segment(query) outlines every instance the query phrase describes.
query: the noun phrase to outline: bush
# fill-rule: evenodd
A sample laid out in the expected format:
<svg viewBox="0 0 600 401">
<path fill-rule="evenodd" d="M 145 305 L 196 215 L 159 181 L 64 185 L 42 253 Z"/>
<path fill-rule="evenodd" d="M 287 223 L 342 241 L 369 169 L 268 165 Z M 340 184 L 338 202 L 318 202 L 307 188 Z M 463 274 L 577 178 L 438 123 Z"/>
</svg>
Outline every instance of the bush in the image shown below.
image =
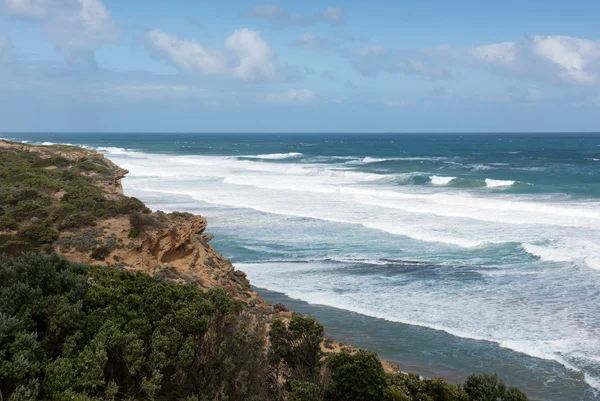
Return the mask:
<svg viewBox="0 0 600 401">
<path fill-rule="evenodd" d="M 27 201 L 33 201 L 41 199 L 47 198 L 47 196 L 36 189 L 32 188 L 22 188 L 11 194 L 7 200 L 8 204 L 16 205 L 22 202 Z"/>
<path fill-rule="evenodd" d="M 44 168 L 52 166 L 58 167 L 58 168 L 62 167 L 66 167 L 70 166 L 70 161 L 65 158 L 61 156 L 54 156 L 47 158 L 41 158 L 31 164 L 32 168 Z"/>
<path fill-rule="evenodd" d="M 100 246 L 92 251 L 91 256 L 92 259 L 99 260 L 104 260 L 110 255 L 111 251 L 108 247 L 104 246 Z"/>
<path fill-rule="evenodd" d="M 457 386 L 447 383 L 440 378 L 426 379 L 421 379 L 419 375 L 412 373 L 407 374 L 399 373 L 398 375 L 388 376 L 388 387 L 386 390 L 386 399 L 390 401 L 417 400 L 444 401 L 469 401 L 468 394 Z"/>
<path fill-rule="evenodd" d="M 83 160 L 78 163 L 77 163 L 76 167 L 84 171 L 89 172 L 93 172 L 104 175 L 110 175 L 111 173 L 109 169 L 105 166 L 101 165 L 98 163 L 94 161 L 87 159 L 83 159 Z"/>
<path fill-rule="evenodd" d="M 330 381 L 325 385 L 324 401 L 333 401 L 346 400 L 361 401 L 382 400 L 384 396 L 384 391 L 387 386 L 386 375 L 381 363 L 376 354 L 360 350 L 354 356 L 344 351 L 340 353 L 334 354 L 328 357 L 326 365 L 330 375 Z"/>
<path fill-rule="evenodd" d="M 129 236 L 134 238 L 137 237 L 146 230 L 150 228 L 157 228 L 162 226 L 152 215 L 144 214 L 138 211 L 134 211 L 130 216 L 130 232 Z"/>
<path fill-rule="evenodd" d="M 286 401 L 320 401 L 319 390 L 317 385 L 311 382 L 303 382 L 292 380 L 289 384 L 289 392 L 286 398 Z"/>
<path fill-rule="evenodd" d="M 81 212 L 68 215 L 60 222 L 58 228 L 61 230 L 77 228 L 88 226 L 93 226 L 96 222 L 96 217 L 88 212 Z"/>
<path fill-rule="evenodd" d="M 30 243 L 21 239 L 14 235 L 0 235 L 0 254 L 4 254 L 8 255 L 17 256 L 24 252 L 32 251 L 33 247 Z"/>
<path fill-rule="evenodd" d="M 12 218 L 17 221 L 22 221 L 30 219 L 34 217 L 41 219 L 47 217 L 49 213 L 46 205 L 39 202 L 33 201 L 26 201 L 18 204 L 10 213 Z"/>
<path fill-rule="evenodd" d="M 123 400 L 143 399 L 178 400 L 182 399 L 257 400 L 269 399 L 268 373 L 259 366 L 267 366 L 264 351 L 264 333 L 252 329 L 253 322 L 240 319 L 240 304 L 216 289 L 205 293 L 191 286 L 180 286 L 157 281 L 142 273 L 136 274 L 115 269 L 89 267 L 72 263 L 55 255 L 27 254 L 23 257 L 12 259 L 0 256 L 0 351 L 0 385 L 3 399 L 80 400 L 116 399 Z"/>
<path fill-rule="evenodd" d="M 40 223 L 34 223 L 19 231 L 18 235 L 23 238 L 27 239 L 38 244 L 51 244 L 59 238 L 59 232 L 55 230 L 45 222 Z"/>
<path fill-rule="evenodd" d="M 292 318 L 290 322 L 287 326 L 282 320 L 278 319 L 273 321 L 269 335 L 271 346 L 271 358 L 274 364 L 279 365 L 280 362 L 284 362 L 289 368 L 291 372 L 291 377 L 300 380 L 316 380 L 319 373 L 321 356 L 322 358 L 321 344 L 323 340 L 324 327 L 313 318 L 301 316 L 296 314 Z"/>
<path fill-rule="evenodd" d="M 527 401 L 527 396 L 516 388 L 512 387 L 507 389 L 506 385 L 504 383 L 497 375 L 483 374 L 476 374 L 468 376 L 463 386 L 471 401 Z"/>
<path fill-rule="evenodd" d="M 104 195 L 101 190 L 90 185 L 78 185 L 69 189 L 62 198 L 62 201 L 67 202 L 71 204 L 81 211 L 92 211 L 97 203 L 105 201 Z"/>
<path fill-rule="evenodd" d="M 10 231 L 15 230 L 19 227 L 18 226 L 17 222 L 10 217 L 8 216 L 0 216 L 0 232 L 5 231 Z"/>
</svg>

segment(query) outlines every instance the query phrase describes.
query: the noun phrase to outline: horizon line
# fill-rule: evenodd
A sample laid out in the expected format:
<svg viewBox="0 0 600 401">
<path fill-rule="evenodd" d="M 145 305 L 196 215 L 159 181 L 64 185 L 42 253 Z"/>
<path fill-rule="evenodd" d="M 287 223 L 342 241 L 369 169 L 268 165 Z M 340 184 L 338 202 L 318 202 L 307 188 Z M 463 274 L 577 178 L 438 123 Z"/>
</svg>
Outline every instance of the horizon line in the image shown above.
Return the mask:
<svg viewBox="0 0 600 401">
<path fill-rule="evenodd" d="M 238 131 L 139 131 L 0 131 L 0 135 L 21 134 L 167 134 L 171 135 L 184 134 L 194 134 L 205 135 L 209 134 L 230 135 L 254 135 L 258 134 L 265 135 L 292 135 L 296 134 L 325 135 L 329 134 L 336 135 L 404 135 L 451 134 L 459 134 L 463 135 L 468 134 L 600 134 L 600 131 L 461 131 L 380 131 L 366 132 L 354 131 L 350 132 L 334 131 L 311 131 L 307 132 L 297 131 L 285 131 L 281 132 L 273 131 L 266 132 Z"/>
</svg>

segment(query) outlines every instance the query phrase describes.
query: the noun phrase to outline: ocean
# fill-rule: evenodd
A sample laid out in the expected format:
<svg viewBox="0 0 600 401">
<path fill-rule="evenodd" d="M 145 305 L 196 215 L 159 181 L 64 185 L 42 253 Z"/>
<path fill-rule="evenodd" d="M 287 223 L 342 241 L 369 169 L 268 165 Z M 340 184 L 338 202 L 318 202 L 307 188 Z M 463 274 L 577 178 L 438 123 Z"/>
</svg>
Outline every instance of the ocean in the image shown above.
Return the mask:
<svg viewBox="0 0 600 401">
<path fill-rule="evenodd" d="M 330 336 L 370 349 L 410 370 L 429 376 L 439 375 L 459 381 L 471 372 L 497 372 L 509 384 L 518 386 L 534 400 L 597 400 L 600 396 L 600 134 L 365 134 L 361 135 L 317 134 L 32 134 L 0 134 L 8 139 L 38 143 L 67 143 L 94 148 L 130 172 L 123 182 L 125 194 L 138 197 L 154 209 L 187 211 L 207 216 L 214 247 L 245 272 L 253 285 L 269 300 L 278 301 L 323 321 Z"/>
</svg>

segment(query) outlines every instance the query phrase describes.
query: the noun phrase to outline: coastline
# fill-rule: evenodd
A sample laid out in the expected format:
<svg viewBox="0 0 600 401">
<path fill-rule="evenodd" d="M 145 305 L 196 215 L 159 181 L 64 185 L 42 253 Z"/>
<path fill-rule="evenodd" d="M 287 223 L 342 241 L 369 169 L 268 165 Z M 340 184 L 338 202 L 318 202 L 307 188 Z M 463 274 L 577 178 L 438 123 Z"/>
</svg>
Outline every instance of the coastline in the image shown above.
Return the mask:
<svg viewBox="0 0 600 401">
<path fill-rule="evenodd" d="M 308 304 L 271 291 L 253 288 L 272 305 L 279 302 L 302 314 L 314 316 L 324 324 L 328 338 L 347 343 L 375 352 L 387 360 L 399 363 L 401 371 L 410 371 L 418 373 L 425 377 L 440 376 L 452 382 L 462 381 L 468 374 L 479 372 L 497 373 L 511 385 L 516 385 L 526 390 L 534 400 L 553 400 L 564 399 L 563 387 L 554 387 L 554 391 L 559 389 L 561 398 L 537 397 L 533 385 L 539 385 L 525 379 L 521 380 L 520 371 L 515 371 L 515 366 L 521 368 L 519 364 L 512 363 L 504 357 L 509 354 L 522 359 L 524 356 L 488 342 L 457 338 L 436 330 L 390 322 L 334 308 Z M 155 243 L 163 256 L 169 250 L 163 245 L 172 246 L 185 242 L 185 238 L 202 231 L 207 220 L 185 232 L 190 231 L 174 242 L 168 239 L 161 234 L 153 240 L 149 247 L 140 245 L 144 249 L 155 248 Z M 530 370 L 537 373 L 559 369 L 564 372 L 563 367 L 555 367 L 556 363 L 527 357 L 531 363 Z M 458 367 L 446 360 L 450 354 L 458 354 L 464 359 L 462 367 Z M 227 277 L 227 280 L 239 281 L 246 276 L 240 277 Z M 568 399 L 593 400 L 586 391 L 586 397 Z M 503 358 L 494 358 L 493 353 L 503 352 Z M 552 391 L 547 386 L 544 390 L 545 395 Z M 186 263 L 183 259 L 178 265 L 178 269 Z M 208 249 L 212 247 L 204 243 L 202 247 Z M 200 242 L 208 242 L 210 238 L 206 237 Z M 118 182 L 119 193 L 124 194 Z M 181 222 L 171 221 L 179 227 Z M 222 242 L 217 235 L 216 244 Z M 203 212 L 200 207 L 194 213 Z M 127 260 L 124 255 L 118 255 L 122 259 Z M 145 261 L 140 261 L 140 265 L 146 265 Z M 399 339 L 403 340 L 398 348 Z M 228 268 L 234 268 L 228 263 Z M 541 375 L 539 380 L 545 380 Z M 224 251 L 225 257 L 229 255 Z"/>
<path fill-rule="evenodd" d="M 314 317 L 324 325 L 326 337 L 339 342 L 351 344 L 356 347 L 377 353 L 383 359 L 399 365 L 401 371 L 415 372 L 424 377 L 440 377 L 451 383 L 460 383 L 471 373 L 497 373 L 509 384 L 525 390 L 530 400 L 535 401 L 594 400 L 594 396 L 589 389 L 582 391 L 580 381 L 576 379 L 576 374 L 554 361 L 535 358 L 501 347 L 494 343 L 456 337 L 442 331 L 380 319 L 324 305 L 310 304 L 304 301 L 291 298 L 282 293 L 252 286 L 253 290 L 269 303 L 282 303 L 287 307 L 304 315 Z M 570 376 L 574 379 L 569 383 L 553 381 L 551 374 L 558 371 Z M 455 363 L 459 354 L 463 362 L 460 366 Z M 547 394 L 555 394 L 551 399 Z"/>
</svg>

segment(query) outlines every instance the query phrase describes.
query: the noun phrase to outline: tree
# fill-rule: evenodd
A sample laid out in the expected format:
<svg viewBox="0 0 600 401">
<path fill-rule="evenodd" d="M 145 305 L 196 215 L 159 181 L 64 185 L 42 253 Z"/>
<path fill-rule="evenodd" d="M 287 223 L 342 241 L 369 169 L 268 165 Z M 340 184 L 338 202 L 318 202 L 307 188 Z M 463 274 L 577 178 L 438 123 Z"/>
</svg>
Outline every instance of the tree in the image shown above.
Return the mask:
<svg viewBox="0 0 600 401">
<path fill-rule="evenodd" d="M 373 353 L 362 350 L 353 355 L 345 351 L 329 356 L 326 365 L 331 379 L 325 385 L 324 401 L 361 401 L 382 400 L 384 396 L 384 391 L 387 386 L 385 372 L 377 355 Z"/>
<path fill-rule="evenodd" d="M 322 355 L 321 344 L 323 340 L 324 330 L 323 326 L 313 318 L 295 314 L 287 326 L 282 320 L 278 319 L 272 323 L 269 335 L 271 346 L 271 358 L 274 364 L 285 363 L 291 371 L 291 377 L 300 380 L 309 380 L 314 381 L 318 378 L 320 366 L 320 362 Z"/>
</svg>

